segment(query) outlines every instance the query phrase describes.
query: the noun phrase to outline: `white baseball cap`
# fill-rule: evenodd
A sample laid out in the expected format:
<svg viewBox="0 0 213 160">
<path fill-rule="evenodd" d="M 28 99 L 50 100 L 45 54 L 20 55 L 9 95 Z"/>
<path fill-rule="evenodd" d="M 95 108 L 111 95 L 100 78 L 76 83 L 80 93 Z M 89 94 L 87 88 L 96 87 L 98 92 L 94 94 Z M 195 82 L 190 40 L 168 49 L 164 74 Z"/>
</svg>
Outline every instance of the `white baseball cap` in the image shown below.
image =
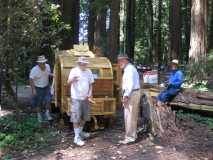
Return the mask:
<svg viewBox="0 0 213 160">
<path fill-rule="evenodd" d="M 175 59 L 173 59 L 172 62 L 174 64 L 179 65 L 179 60 Z"/>
</svg>

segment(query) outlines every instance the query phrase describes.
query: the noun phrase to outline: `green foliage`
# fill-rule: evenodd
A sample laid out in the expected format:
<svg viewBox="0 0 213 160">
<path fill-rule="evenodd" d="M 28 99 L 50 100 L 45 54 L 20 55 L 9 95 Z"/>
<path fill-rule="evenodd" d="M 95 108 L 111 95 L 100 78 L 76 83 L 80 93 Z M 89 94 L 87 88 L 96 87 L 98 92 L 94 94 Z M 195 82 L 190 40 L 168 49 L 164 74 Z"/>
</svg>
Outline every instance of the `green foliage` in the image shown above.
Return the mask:
<svg viewBox="0 0 213 160">
<path fill-rule="evenodd" d="M 181 110 L 182 111 L 178 111 L 176 115 L 177 115 L 178 118 L 182 119 L 189 118 L 195 120 L 195 121 L 206 125 L 211 129 L 213 129 L 213 118 L 209 117 L 205 117 L 198 114 L 192 113 L 187 113 Z"/>
<path fill-rule="evenodd" d="M 186 68 L 187 72 L 187 78 L 186 76 L 187 83 L 192 83 L 194 88 L 202 91 L 203 90 L 207 90 L 207 83 L 208 79 L 212 77 L 213 75 L 213 51 L 209 51 L 211 52 L 208 55 L 207 53 L 207 57 L 200 58 L 199 62 L 195 62 L 191 61 Z"/>
<path fill-rule="evenodd" d="M 33 152 L 40 149 L 44 148 L 48 146 L 48 142 L 57 140 L 60 136 L 59 131 L 56 130 L 47 126 L 48 127 L 44 127 L 39 123 L 38 123 L 35 115 L 29 115 L 21 113 L 18 113 L 14 114 L 8 115 L 5 117 L 1 117 L 0 120 L 0 130 L 1 128 L 0 137 L 0 149 L 2 149 L 6 152 L 5 159 L 11 159 L 6 157 L 9 156 L 13 155 L 13 152 L 21 152 L 25 151 L 29 152 Z"/>
<path fill-rule="evenodd" d="M 0 57 L 1 69 L 5 70 L 4 79 L 11 81 L 15 79 L 22 79 L 26 77 L 31 67 L 35 62 L 36 57 L 41 54 L 45 55 L 50 59 L 49 63 L 53 62 L 54 58 L 54 50 L 60 47 L 62 40 L 62 36 L 63 31 L 69 31 L 70 29 L 69 25 L 64 24 L 61 19 L 61 14 L 59 10 L 59 6 L 50 3 L 46 0 L 43 1 L 41 5 L 36 5 L 36 1 L 28 0 L 24 0 L 14 1 L 10 0 L 6 1 L 4 0 L 0 0 L 0 13 L 4 12 L 4 15 L 0 19 Z"/>
</svg>

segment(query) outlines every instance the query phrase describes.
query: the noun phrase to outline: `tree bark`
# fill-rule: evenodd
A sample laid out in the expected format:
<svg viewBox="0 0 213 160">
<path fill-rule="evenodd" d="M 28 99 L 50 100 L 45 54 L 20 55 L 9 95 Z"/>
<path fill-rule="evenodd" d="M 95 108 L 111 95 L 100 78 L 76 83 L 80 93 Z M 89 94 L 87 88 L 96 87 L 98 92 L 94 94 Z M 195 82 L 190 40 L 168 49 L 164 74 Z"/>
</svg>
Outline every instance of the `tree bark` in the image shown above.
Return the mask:
<svg viewBox="0 0 213 160">
<path fill-rule="evenodd" d="M 159 0 L 158 3 L 158 8 L 159 6 L 158 13 L 158 21 L 157 28 L 156 43 L 156 47 L 157 61 L 159 65 L 162 61 L 162 57 L 161 46 L 161 31 L 162 15 L 162 0 Z"/>
<path fill-rule="evenodd" d="M 169 17 L 170 25 L 170 57 L 169 61 L 173 60 L 171 59 L 175 59 L 179 58 L 180 51 L 181 39 L 181 18 L 180 13 L 181 1 L 179 0 L 170 0 L 170 13 Z"/>
<path fill-rule="evenodd" d="M 135 0 L 127 0 L 127 13 L 126 30 L 126 52 L 130 59 L 134 59 L 134 54 L 135 38 Z"/>
<path fill-rule="evenodd" d="M 62 48 L 65 49 L 69 49 L 73 47 L 73 44 L 78 44 L 79 42 L 79 20 L 80 4 L 80 0 L 63 0 L 61 3 L 61 7 L 63 20 L 65 23 L 70 24 L 71 28 L 71 34 L 67 33 L 64 33 L 63 45 Z"/>
<path fill-rule="evenodd" d="M 96 14 L 95 26 L 94 39 L 94 45 L 97 47 L 101 48 L 103 51 L 104 47 L 104 38 L 106 41 L 106 15 L 107 10 L 104 6 L 103 9 L 99 10 Z"/>
<path fill-rule="evenodd" d="M 119 48 L 120 24 L 120 19 L 119 15 L 120 7 L 120 0 L 111 0 L 110 5 L 110 26 L 108 32 L 108 50 L 107 56 L 109 57 L 112 62 L 115 62 L 118 54 L 119 52 Z"/>
<path fill-rule="evenodd" d="M 208 50 L 212 50 L 213 48 L 213 0 L 211 0 L 211 12 L 210 19 L 211 17 L 210 21 L 211 20 L 210 25 L 209 29 L 210 27 L 209 34 L 209 38 L 208 39 L 209 43 Z"/>
<path fill-rule="evenodd" d="M 93 50 L 94 48 L 94 40 L 95 24 L 95 12 L 93 8 L 92 7 L 93 2 L 94 4 L 94 0 L 89 0 L 89 10 L 88 25 L 88 43 L 90 50 Z"/>
<path fill-rule="evenodd" d="M 182 44 L 184 49 L 185 49 L 184 52 L 188 52 L 190 48 L 190 33 L 191 17 L 191 0 L 184 0 L 184 1 L 183 5 L 186 9 L 183 14 L 184 16 L 184 20 L 183 24 L 184 30 L 184 36 L 185 38 Z M 188 57 L 189 59 L 188 55 L 185 54 L 181 52 L 180 54 L 182 57 L 181 56 L 182 61 L 188 62 Z"/>
<path fill-rule="evenodd" d="M 191 17 L 191 35 L 190 42 L 189 59 L 192 61 L 198 62 L 201 58 L 206 56 L 207 48 L 207 0 L 192 0 Z"/>
<path fill-rule="evenodd" d="M 170 137 L 170 134 L 176 133 L 176 135 L 179 131 L 179 130 L 176 125 L 176 119 L 175 112 L 173 112 L 170 106 L 165 106 L 163 107 L 157 106 L 155 101 L 150 94 L 149 91 L 144 91 L 142 94 L 141 102 L 142 112 L 142 119 L 144 127 L 145 130 L 155 136 L 162 137 Z"/>
<path fill-rule="evenodd" d="M 153 11 L 153 7 L 152 0 L 148 0 L 149 15 L 150 19 L 149 17 L 150 21 L 149 28 L 149 36 L 150 34 L 149 39 L 149 49 L 150 47 L 149 51 L 150 49 L 149 58 L 149 62 L 152 63 L 154 62 L 154 58 L 153 60 L 154 55 L 153 52 L 154 54 L 153 49 L 154 40 L 153 37 L 154 39 L 153 32 L 153 24 L 154 26 L 153 19 L 153 15 L 154 15 Z"/>
</svg>

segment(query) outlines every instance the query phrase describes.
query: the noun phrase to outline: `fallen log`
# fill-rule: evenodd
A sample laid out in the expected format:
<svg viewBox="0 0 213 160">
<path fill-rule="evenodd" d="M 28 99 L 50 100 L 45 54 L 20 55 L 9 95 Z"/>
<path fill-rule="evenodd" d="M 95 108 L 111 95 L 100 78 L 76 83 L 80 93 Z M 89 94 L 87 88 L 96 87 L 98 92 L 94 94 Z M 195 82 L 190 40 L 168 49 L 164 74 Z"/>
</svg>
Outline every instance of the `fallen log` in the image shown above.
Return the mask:
<svg viewBox="0 0 213 160">
<path fill-rule="evenodd" d="M 213 107 L 213 93 L 211 92 L 201 92 L 191 89 L 182 89 L 178 95 L 173 99 L 172 100 L 171 102 L 177 103 L 179 102 L 187 104 L 204 105 L 208 106 Z M 151 96 L 155 97 L 156 96 L 160 93 L 160 91 L 164 90 L 166 88 L 162 88 L 158 86 L 148 86 L 152 88 L 147 88 L 147 91 L 148 89 L 150 93 L 151 91 Z"/>
</svg>

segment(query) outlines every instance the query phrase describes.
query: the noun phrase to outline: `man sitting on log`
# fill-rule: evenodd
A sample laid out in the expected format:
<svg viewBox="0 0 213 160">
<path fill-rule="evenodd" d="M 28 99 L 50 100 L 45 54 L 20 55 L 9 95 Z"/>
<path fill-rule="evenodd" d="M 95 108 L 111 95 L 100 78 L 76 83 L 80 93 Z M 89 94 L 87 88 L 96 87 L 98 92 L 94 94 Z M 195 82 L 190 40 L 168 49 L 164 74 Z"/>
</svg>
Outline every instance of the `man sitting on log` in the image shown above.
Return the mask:
<svg viewBox="0 0 213 160">
<path fill-rule="evenodd" d="M 177 95 L 181 88 L 182 82 L 183 84 L 184 77 L 183 73 L 179 68 L 178 70 L 179 65 L 179 61 L 177 59 L 173 59 L 171 65 L 171 72 L 168 82 L 167 80 L 164 86 L 166 86 L 166 89 L 160 93 L 157 97 L 158 102 L 158 106 L 162 106 L 165 103 L 170 101 L 171 99 Z"/>
</svg>

